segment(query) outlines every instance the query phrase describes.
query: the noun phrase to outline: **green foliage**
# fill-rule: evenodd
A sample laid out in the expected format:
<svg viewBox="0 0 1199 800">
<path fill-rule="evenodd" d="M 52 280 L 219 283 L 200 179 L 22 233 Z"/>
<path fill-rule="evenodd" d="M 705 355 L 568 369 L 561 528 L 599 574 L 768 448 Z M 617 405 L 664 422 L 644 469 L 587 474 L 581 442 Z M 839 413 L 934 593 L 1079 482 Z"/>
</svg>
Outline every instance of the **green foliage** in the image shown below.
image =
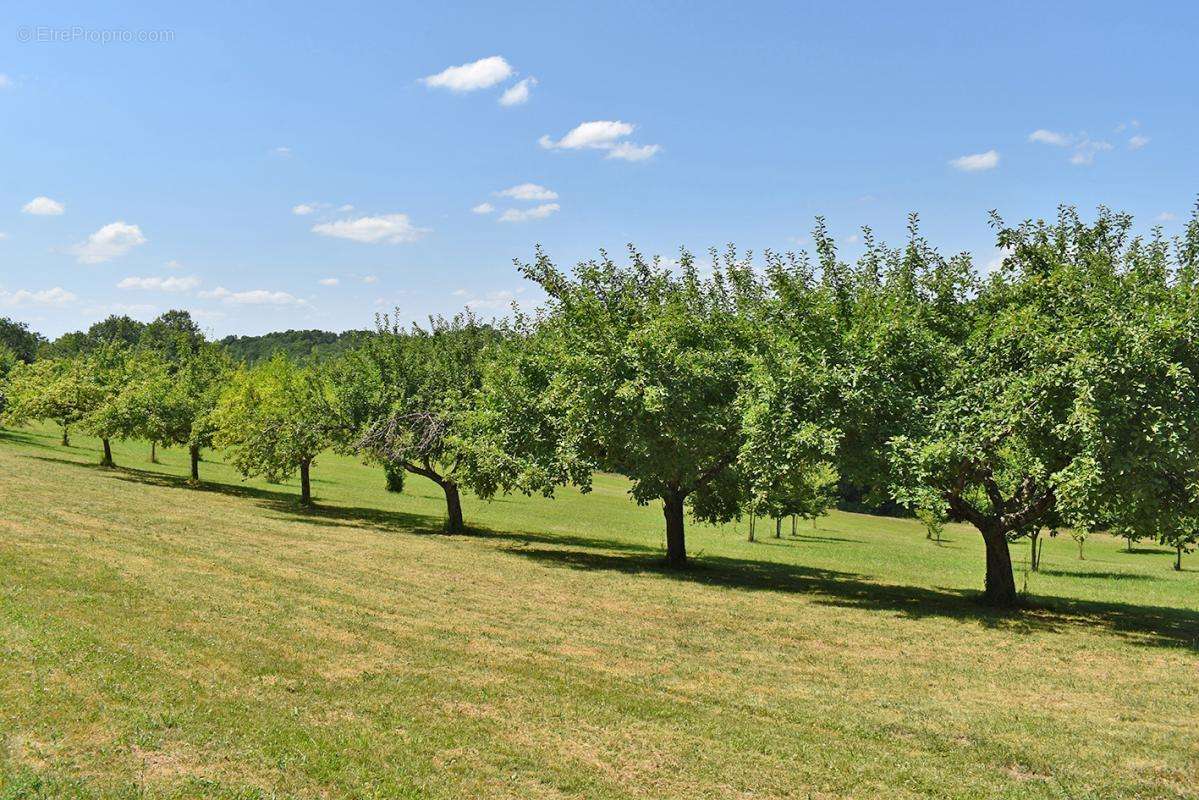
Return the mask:
<svg viewBox="0 0 1199 800">
<path fill-rule="evenodd" d="M 894 438 L 889 445 L 898 470 L 894 491 L 909 502 L 931 491 L 942 497 L 956 517 L 974 523 L 988 541 L 988 597 L 999 604 L 1015 600 L 1005 538 L 1062 519 L 1080 532 L 1106 525 L 1142 528 L 1163 526 L 1195 507 L 1194 487 L 1199 485 L 1199 398 L 1193 378 L 1199 365 L 1199 318 L 1193 312 L 1194 282 L 1183 265 L 1171 264 L 1169 246 L 1155 235 L 1149 242 L 1130 235 L 1131 219 L 1102 209 L 1093 225 L 1084 224 L 1073 210 L 1063 208 L 1056 223 L 1032 222 L 1009 228 L 996 218 L 999 246 L 1008 253 L 1001 268 L 981 285 L 971 305 L 969 334 L 955 351 L 943 385 L 926 397 L 928 413 L 919 416 L 921 431 Z"/>
<path fill-rule="evenodd" d="M 534 263 L 521 265 L 521 273 L 541 286 L 548 296 L 548 308 L 525 338 L 526 349 L 517 369 L 498 372 L 484 416 L 506 442 L 536 466 L 513 471 L 554 481 L 568 478 L 586 489 L 593 469 L 619 473 L 631 479 L 631 495 L 641 505 L 660 498 L 666 506 L 668 550 L 671 561 L 683 561 L 682 518 L 684 502 L 698 520 L 729 520 L 738 514 L 746 491 L 737 463 L 744 440 L 740 390 L 751 359 L 753 337 L 739 308 L 753 300 L 754 283 L 749 265 L 730 252 L 708 278 L 701 277 L 690 254 L 683 252 L 679 272 L 648 261 L 630 247 L 630 264 L 622 267 L 602 253 L 599 260 L 579 264 L 570 275 L 558 270 L 539 249 Z M 513 441 L 512 427 L 523 434 L 533 427 L 531 441 Z"/>
<path fill-rule="evenodd" d="M 464 420 L 471 414 L 481 386 L 484 364 L 503 339 L 504 330 L 464 312 L 451 318 L 431 317 L 427 328 L 416 325 L 406 329 L 385 314 L 378 319 L 377 332 L 333 366 L 333 384 L 341 419 L 348 431 L 348 447 L 387 467 L 388 489 L 401 491 L 404 471 L 425 476 L 441 486 L 447 496 L 447 526 L 455 531 L 463 526 L 457 494 L 470 441 L 464 437 Z"/>
<path fill-rule="evenodd" d="M 338 333 L 316 330 L 289 330 L 281 332 L 273 332 L 257 336 L 227 336 L 219 341 L 233 360 L 250 365 L 255 365 L 271 358 L 280 352 L 297 361 L 327 361 L 355 347 L 371 336 L 370 332 L 357 330 Z"/>
<path fill-rule="evenodd" d="M 17 364 L 10 373 L 6 387 L 5 424 L 20 425 L 39 420 L 50 420 L 62 427 L 63 443 L 67 443 L 69 429 L 81 421 L 98 403 L 101 397 L 98 387 L 91 377 L 82 357 L 68 359 L 40 360 L 27 364 Z"/>
<path fill-rule="evenodd" d="M 16 321 L 6 317 L 0 317 L 0 346 L 8 350 L 18 360 L 29 363 L 35 359 L 44 340 L 37 332 L 30 331 L 26 323 Z"/>
<path fill-rule="evenodd" d="M 319 454 L 334 443 L 338 430 L 331 390 L 324 376 L 314 367 L 298 365 L 280 352 L 268 362 L 253 368 L 243 368 L 235 372 L 220 397 L 212 417 L 215 428 L 214 445 L 226 450 L 231 464 L 245 476 L 261 475 L 274 483 L 284 480 L 299 470 L 304 480 L 302 502 L 309 502 L 307 475 L 309 467 Z"/>
</svg>

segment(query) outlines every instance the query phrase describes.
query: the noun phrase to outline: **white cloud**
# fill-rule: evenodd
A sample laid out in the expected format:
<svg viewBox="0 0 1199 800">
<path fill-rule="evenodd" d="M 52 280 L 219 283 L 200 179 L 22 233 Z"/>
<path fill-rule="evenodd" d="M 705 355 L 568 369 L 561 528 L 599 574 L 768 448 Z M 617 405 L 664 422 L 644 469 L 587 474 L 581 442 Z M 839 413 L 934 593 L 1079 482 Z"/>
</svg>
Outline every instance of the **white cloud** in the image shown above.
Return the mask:
<svg viewBox="0 0 1199 800">
<path fill-rule="evenodd" d="M 6 232 L 0 232 L 0 242 L 9 238 L 9 234 Z"/>
<path fill-rule="evenodd" d="M 634 125 L 620 121 L 591 121 L 580 124 L 556 141 L 547 135 L 541 136 L 538 141 L 543 149 L 563 149 L 568 150 L 595 149 L 608 151 L 608 158 L 635 161 L 646 160 L 660 151 L 660 144 L 641 145 L 625 140 L 635 129 Z"/>
<path fill-rule="evenodd" d="M 1155 218 L 1155 221 L 1160 222 L 1169 222 L 1174 221 L 1178 218 L 1175 214 L 1167 211 L 1164 211 Z"/>
<path fill-rule="evenodd" d="M 177 260 L 170 260 L 164 265 L 168 268 L 173 269 L 180 269 L 183 267 L 182 263 Z"/>
<path fill-rule="evenodd" d="M 330 286 L 328 287 L 336 286 L 340 283 L 339 279 L 334 277 L 327 278 L 321 279 L 317 282 L 323 286 Z"/>
<path fill-rule="evenodd" d="M 496 195 L 524 201 L 550 201 L 558 199 L 557 193 L 543 186 L 532 183 L 523 183 L 495 193 Z"/>
<path fill-rule="evenodd" d="M 1073 137 L 1067 134 L 1043 129 L 1037 129 L 1029 135 L 1028 140 L 1032 142 L 1042 143 L 1057 146 L 1069 146 L 1073 141 Z"/>
<path fill-rule="evenodd" d="M 104 226 L 89 236 L 87 240 L 70 248 L 70 252 L 75 255 L 80 263 L 101 263 L 123 255 L 147 241 L 137 225 L 129 225 L 122 221 L 117 221 Z"/>
<path fill-rule="evenodd" d="M 489 202 L 483 202 L 471 208 L 471 211 L 476 214 L 484 215 L 492 213 L 496 208 Z"/>
<path fill-rule="evenodd" d="M 373 275 L 367 275 L 362 278 L 362 282 L 365 284 L 375 284 L 379 278 Z"/>
<path fill-rule="evenodd" d="M 55 216 L 62 215 L 65 211 L 65 204 L 45 196 L 39 196 L 28 202 L 22 207 L 22 211 L 27 214 L 43 216 Z"/>
<path fill-rule="evenodd" d="M 306 301 L 286 292 L 260 289 L 235 292 L 219 285 L 213 290 L 200 292 L 200 297 L 219 300 L 227 304 L 250 305 L 305 305 Z"/>
<path fill-rule="evenodd" d="M 1072 152 L 1069 158 L 1069 162 L 1076 165 L 1087 165 L 1092 164 L 1097 153 L 1113 150 L 1113 146 L 1108 142 L 1091 139 L 1086 133 L 1078 134 L 1070 134 L 1042 129 L 1038 129 L 1029 135 L 1029 141 L 1067 148 L 1072 148 Z M 1148 139 L 1144 137 L 1134 136 L 1133 139 L 1143 139 L 1147 143 Z M 1130 140 L 1130 147 L 1137 150 L 1137 145 L 1133 145 Z M 1124 128 L 1123 124 L 1118 130 Z"/>
<path fill-rule="evenodd" d="M 14 84 L 11 78 L 6 74 L 0 72 L 0 89 L 7 89 L 12 88 Z"/>
<path fill-rule="evenodd" d="M 456 92 L 468 92 L 491 87 L 511 77 L 514 73 L 513 69 L 502 56 L 491 56 L 477 61 L 447 68 L 441 72 L 421 79 L 426 86 L 433 88 L 443 88 Z"/>
<path fill-rule="evenodd" d="M 492 309 L 509 308 L 516 299 L 516 293 L 508 290 L 499 290 L 501 291 L 489 292 L 485 297 L 468 300 L 465 304 L 468 308 L 475 309 Z"/>
<path fill-rule="evenodd" d="M 49 289 L 36 291 L 20 290 L 13 292 L 0 290 L 0 304 L 11 306 L 40 305 L 45 306 L 63 306 L 72 303 L 77 299 L 76 295 L 60 287 L 56 287 Z"/>
<path fill-rule="evenodd" d="M 370 217 L 370 216 L 341 220 L 314 225 L 312 231 L 320 235 L 366 243 L 399 243 L 416 241 L 430 231 L 414 226 L 406 214 L 398 213 Z"/>
<path fill-rule="evenodd" d="M 507 209 L 498 219 L 499 222 L 522 222 L 535 219 L 542 219 L 547 217 L 561 209 L 558 203 L 547 203 L 528 209 Z"/>
<path fill-rule="evenodd" d="M 999 153 L 993 149 L 986 152 L 966 155 L 953 159 L 949 162 L 955 169 L 968 172 L 973 172 L 989 170 L 997 167 L 1000 159 Z"/>
<path fill-rule="evenodd" d="M 292 211 L 293 215 L 304 216 L 309 215 L 315 212 L 317 209 L 314 204 L 303 203 L 293 206 Z"/>
<path fill-rule="evenodd" d="M 1110 143 L 1103 141 L 1096 141 L 1083 137 L 1075 147 L 1075 151 L 1070 158 L 1070 163 L 1077 165 L 1091 165 L 1094 161 L 1095 155 L 1099 152 L 1111 151 L 1113 147 Z"/>
<path fill-rule="evenodd" d="M 619 121 L 593 121 L 583 123 L 577 126 L 555 143 L 549 136 L 542 136 L 539 142 L 545 149 L 570 149 L 593 148 L 607 149 L 615 146 L 617 141 L 631 134 L 635 130 L 633 125 Z"/>
<path fill-rule="evenodd" d="M 532 87 L 537 85 L 538 81 L 533 77 L 528 77 L 520 81 L 507 89 L 501 96 L 498 102 L 503 106 L 510 107 L 524 104 L 529 100 Z"/>
<path fill-rule="evenodd" d="M 200 279 L 194 276 L 181 277 L 175 276 L 163 277 L 150 276 L 146 277 L 126 277 L 117 284 L 117 288 L 126 289 L 136 289 L 171 292 L 180 292 L 189 291 L 198 287 L 201 283 Z"/>
<path fill-rule="evenodd" d="M 1131 137 L 1128 141 L 1128 145 L 1130 149 L 1137 150 L 1141 149 L 1150 142 L 1150 138 L 1146 136 L 1138 134 Z"/>
<path fill-rule="evenodd" d="M 346 203 L 338 207 L 338 212 L 349 212 L 354 210 L 354 205 Z"/>
<path fill-rule="evenodd" d="M 290 158 L 293 154 L 292 148 L 285 146 L 279 146 L 271 149 L 271 154 L 280 158 Z"/>
<path fill-rule="evenodd" d="M 655 144 L 649 145 L 638 145 L 627 142 L 621 142 L 607 152 L 606 158 L 623 160 L 636 162 L 648 159 L 660 151 L 660 145 Z"/>
</svg>

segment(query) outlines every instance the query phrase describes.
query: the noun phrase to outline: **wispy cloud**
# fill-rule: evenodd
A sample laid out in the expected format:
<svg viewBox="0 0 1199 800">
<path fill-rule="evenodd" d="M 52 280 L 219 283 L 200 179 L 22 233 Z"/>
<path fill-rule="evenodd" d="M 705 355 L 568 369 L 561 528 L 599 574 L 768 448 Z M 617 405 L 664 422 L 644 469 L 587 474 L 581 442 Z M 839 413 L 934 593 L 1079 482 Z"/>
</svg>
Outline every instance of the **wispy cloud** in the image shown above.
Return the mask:
<svg viewBox="0 0 1199 800">
<path fill-rule="evenodd" d="M 1000 159 L 999 153 L 993 149 L 980 153 L 966 155 L 953 159 L 949 162 L 956 170 L 968 172 L 976 172 L 994 169 L 998 166 Z"/>
<path fill-rule="evenodd" d="M 543 219 L 555 213 L 560 210 L 559 204 L 555 203 L 542 204 L 528 209 L 509 209 L 505 210 L 498 219 L 499 222 L 522 222 L 539 219 Z"/>
<path fill-rule="evenodd" d="M 15 291 L 0 290 L 0 304 L 7 306 L 64 306 L 77 301 L 77 295 L 60 287 L 54 287 L 50 289 L 31 291 L 22 289 Z"/>
<path fill-rule="evenodd" d="M 124 289 L 134 289 L 173 292 L 184 292 L 197 288 L 201 282 L 199 278 L 192 276 L 183 277 L 179 276 L 161 277 L 157 276 L 135 277 L 130 276 L 123 279 L 117 284 L 117 288 Z"/>
<path fill-rule="evenodd" d="M 422 83 L 431 88 L 442 88 L 455 92 L 470 92 L 495 86 L 513 75 L 514 71 L 510 64 L 501 56 L 491 56 L 480 60 L 456 66 L 449 67 L 440 72 L 421 79 Z"/>
<path fill-rule="evenodd" d="M 483 202 L 471 208 L 472 213 L 483 215 L 494 213 L 495 208 L 490 202 Z"/>
<path fill-rule="evenodd" d="M 227 304 L 238 305 L 274 305 L 278 306 L 295 305 L 305 305 L 306 301 L 287 292 L 259 289 L 236 292 L 219 285 L 213 290 L 200 292 L 200 296 L 209 299 L 215 299 Z"/>
<path fill-rule="evenodd" d="M 538 141 L 542 148 L 552 150 L 574 150 L 593 149 L 607 151 L 607 158 L 631 161 L 641 161 L 650 158 L 661 150 L 661 146 L 656 144 L 640 145 L 626 139 L 636 130 L 634 125 L 621 121 L 598 120 L 581 123 L 557 140 L 545 134 Z"/>
<path fill-rule="evenodd" d="M 549 201 L 558 199 L 557 193 L 543 186 L 532 183 L 522 183 L 494 193 L 498 196 L 524 201 Z"/>
<path fill-rule="evenodd" d="M 1074 151 L 1069 160 L 1071 164 L 1080 165 L 1089 165 L 1093 163 L 1096 155 L 1101 152 L 1111 151 L 1114 147 L 1106 141 L 1097 141 L 1084 138 L 1074 146 Z"/>
<path fill-rule="evenodd" d="M 525 104 L 530 98 L 532 87 L 537 85 L 538 81 L 533 77 L 526 77 L 504 91 L 498 101 L 500 105 L 508 107 L 516 106 Z"/>
<path fill-rule="evenodd" d="M 403 243 L 416 241 L 431 231 L 413 225 L 407 214 L 397 213 L 375 216 L 367 216 L 322 223 L 313 226 L 311 230 L 319 235 L 350 240 L 365 243 Z"/>
<path fill-rule="evenodd" d="M 318 280 L 318 283 L 323 286 L 331 287 L 339 285 L 340 282 L 338 278 L 334 277 L 329 277 Z"/>
<path fill-rule="evenodd" d="M 1042 143 L 1057 146 L 1068 146 L 1074 138 L 1067 134 L 1043 129 L 1037 129 L 1030 134 L 1028 138 L 1030 142 Z"/>
<path fill-rule="evenodd" d="M 1073 134 L 1042 129 L 1037 129 L 1030 134 L 1028 138 L 1029 142 L 1045 144 L 1057 147 L 1072 149 L 1069 162 L 1076 165 L 1088 165 L 1093 163 L 1098 153 L 1112 150 L 1113 146 L 1109 142 L 1093 139 L 1085 133 Z"/>
<path fill-rule="evenodd" d="M 1129 148 L 1133 150 L 1138 150 L 1144 147 L 1150 142 L 1150 137 L 1138 134 L 1129 138 L 1128 143 Z"/>
</svg>

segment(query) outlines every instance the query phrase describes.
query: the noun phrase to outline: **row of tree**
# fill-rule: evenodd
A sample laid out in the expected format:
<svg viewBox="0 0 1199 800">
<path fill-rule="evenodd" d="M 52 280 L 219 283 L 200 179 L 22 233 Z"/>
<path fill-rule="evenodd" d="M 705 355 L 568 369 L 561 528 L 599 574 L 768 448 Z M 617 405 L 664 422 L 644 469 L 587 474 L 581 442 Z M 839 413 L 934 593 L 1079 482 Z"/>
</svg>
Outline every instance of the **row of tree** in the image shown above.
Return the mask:
<svg viewBox="0 0 1199 800">
<path fill-rule="evenodd" d="M 932 525 L 949 518 L 976 526 L 986 546 L 985 600 L 1003 606 L 1018 601 L 1008 543 L 1046 530 L 1110 530 L 1130 539 L 1152 537 L 1183 552 L 1194 548 L 1199 519 L 1199 206 L 1182 237 L 1134 236 L 1131 217 L 1102 209 L 1090 224 L 1065 207 L 1056 220 L 1009 225 L 992 217 L 1004 262 L 985 275 L 965 255 L 943 257 L 922 236 L 913 216 L 906 244 L 892 249 L 863 231 L 864 254 L 852 264 L 841 259 L 821 220 L 813 233 L 815 255 L 714 253 L 703 267 L 686 251 L 670 266 L 631 250 L 626 264 L 602 256 L 564 272 L 542 252 L 518 269 L 546 293 L 542 309 L 486 323 L 468 313 L 405 329 L 388 316 L 337 359 L 302 364 L 282 354 L 254 367 L 237 366 L 179 315 L 161 321 L 162 336 L 103 342 L 74 355 L 13 367 L 6 389 L 8 422 L 49 418 L 99 435 L 110 463 L 109 439 L 134 436 L 191 449 L 194 479 L 201 447 L 219 446 L 242 473 L 280 480 L 299 472 L 302 502 L 311 503 L 310 469 L 320 453 L 333 446 L 383 466 L 389 489 L 401 489 L 407 472 L 431 479 L 445 491 L 448 529 L 462 530 L 461 487 L 485 498 L 510 491 L 547 494 L 567 483 L 587 489 L 597 469 L 625 475 L 636 502 L 662 504 L 668 563 L 686 563 L 685 517 L 714 522 L 750 517 L 816 516 L 830 504 L 837 482 L 870 499 L 898 501 Z"/>
</svg>

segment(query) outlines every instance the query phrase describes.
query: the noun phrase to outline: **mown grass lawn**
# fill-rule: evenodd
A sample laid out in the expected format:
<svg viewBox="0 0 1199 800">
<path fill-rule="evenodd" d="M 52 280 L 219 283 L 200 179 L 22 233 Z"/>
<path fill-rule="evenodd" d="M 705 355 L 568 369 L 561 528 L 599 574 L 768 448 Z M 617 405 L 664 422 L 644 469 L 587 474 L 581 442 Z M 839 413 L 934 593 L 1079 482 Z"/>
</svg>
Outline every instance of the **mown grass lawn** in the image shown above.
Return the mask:
<svg viewBox="0 0 1199 800">
<path fill-rule="evenodd" d="M 380 471 L 328 454 L 314 468 L 317 511 L 300 512 L 293 487 L 242 481 L 213 454 L 201 466 L 204 488 L 185 486 L 186 453 L 167 450 L 153 466 L 143 443 L 116 444 L 117 470 L 99 469 L 96 443 L 81 436 L 64 449 L 50 427 L 0 433 L 0 797 L 627 798 L 1199 797 L 1199 555 L 1174 573 L 1171 552 L 1095 536 L 1081 562 L 1070 539 L 1047 542 L 1042 573 L 1027 577 L 1035 611 L 992 615 L 971 602 L 982 575 L 982 541 L 969 529 L 951 525 L 945 544 L 930 543 L 915 522 L 840 513 L 800 527 L 799 537 L 744 542 L 745 526 L 689 527 L 694 566 L 685 572 L 663 571 L 661 509 L 633 505 L 620 479 L 600 476 L 591 495 L 465 503 L 472 536 L 438 534 L 443 506 L 435 485 L 413 479 L 403 496 L 386 494 Z"/>
</svg>

